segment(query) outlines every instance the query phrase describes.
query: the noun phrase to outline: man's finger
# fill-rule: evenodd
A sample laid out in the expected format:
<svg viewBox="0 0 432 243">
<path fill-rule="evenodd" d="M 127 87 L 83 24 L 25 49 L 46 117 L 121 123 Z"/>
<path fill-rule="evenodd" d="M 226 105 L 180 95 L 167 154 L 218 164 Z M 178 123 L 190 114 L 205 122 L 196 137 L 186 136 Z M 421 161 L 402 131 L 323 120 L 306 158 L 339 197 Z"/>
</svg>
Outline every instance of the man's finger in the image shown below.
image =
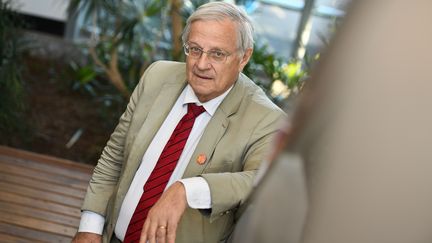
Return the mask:
<svg viewBox="0 0 432 243">
<path fill-rule="evenodd" d="M 167 243 L 175 243 L 176 235 L 177 223 L 172 223 L 168 224 L 168 226 L 166 234 Z"/>
<path fill-rule="evenodd" d="M 167 234 L 167 230 L 168 230 L 166 226 L 162 225 L 161 225 L 159 226 L 158 226 L 156 234 L 156 238 L 158 243 L 166 243 L 167 237 L 166 239 Z"/>
<path fill-rule="evenodd" d="M 152 221 L 149 226 L 149 230 L 147 232 L 147 239 L 149 243 L 157 243 L 156 236 L 158 228 L 159 223 L 158 225 L 157 221 Z"/>
<path fill-rule="evenodd" d="M 140 239 L 139 243 L 146 243 L 148 239 L 147 234 L 147 233 L 149 229 L 150 222 L 147 219 L 144 223 L 142 230 L 141 229 Z"/>
</svg>

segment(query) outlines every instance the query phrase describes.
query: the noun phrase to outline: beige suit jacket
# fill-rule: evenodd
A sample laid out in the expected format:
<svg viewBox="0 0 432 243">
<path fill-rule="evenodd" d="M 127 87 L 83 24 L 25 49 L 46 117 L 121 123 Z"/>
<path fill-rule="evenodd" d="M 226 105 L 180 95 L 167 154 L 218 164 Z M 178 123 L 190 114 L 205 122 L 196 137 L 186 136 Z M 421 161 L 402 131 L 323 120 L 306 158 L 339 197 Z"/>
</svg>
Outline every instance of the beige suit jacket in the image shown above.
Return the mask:
<svg viewBox="0 0 432 243">
<path fill-rule="evenodd" d="M 243 204 L 251 189 L 255 174 L 261 162 L 265 157 L 273 136 L 285 114 L 267 98 L 264 92 L 242 73 L 232 89 L 221 104 L 208 124 L 182 178 L 202 176 L 210 186 L 212 210 L 207 213 L 192 209 L 187 209 L 180 222 L 177 232 L 177 242 L 218 242 L 225 239 L 232 230 L 234 214 L 237 208 Z M 178 97 L 186 85 L 185 63 L 159 61 L 153 64 L 147 69 L 132 95 L 129 103 L 116 128 L 107 144 L 95 169 L 89 185 L 82 209 L 98 213 L 106 217 L 106 223 L 104 231 L 104 242 L 110 242 L 117 219 L 120 207 L 134 175 L 140 164 L 144 153 Z M 207 154 L 207 162 L 202 166 L 195 162 L 198 154 Z"/>
</svg>

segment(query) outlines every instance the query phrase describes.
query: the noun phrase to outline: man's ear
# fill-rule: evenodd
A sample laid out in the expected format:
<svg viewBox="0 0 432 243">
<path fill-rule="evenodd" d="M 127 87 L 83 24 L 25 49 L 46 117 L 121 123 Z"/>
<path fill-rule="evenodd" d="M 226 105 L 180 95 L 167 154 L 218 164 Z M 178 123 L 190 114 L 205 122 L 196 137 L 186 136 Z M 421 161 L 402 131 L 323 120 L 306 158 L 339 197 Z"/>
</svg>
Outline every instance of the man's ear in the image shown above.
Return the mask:
<svg viewBox="0 0 432 243">
<path fill-rule="evenodd" d="M 253 49 L 252 48 L 248 48 L 243 55 L 240 62 L 239 68 L 239 72 L 241 72 L 246 65 L 250 59 L 252 55 L 253 51 Z"/>
</svg>

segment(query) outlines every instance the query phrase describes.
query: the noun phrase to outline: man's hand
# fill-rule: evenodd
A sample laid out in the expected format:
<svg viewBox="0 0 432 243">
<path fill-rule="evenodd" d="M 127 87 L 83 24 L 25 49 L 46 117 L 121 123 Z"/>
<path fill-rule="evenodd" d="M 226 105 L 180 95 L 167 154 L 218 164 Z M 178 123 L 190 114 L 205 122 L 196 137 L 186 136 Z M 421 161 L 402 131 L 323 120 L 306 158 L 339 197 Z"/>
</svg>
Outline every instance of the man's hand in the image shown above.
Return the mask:
<svg viewBox="0 0 432 243">
<path fill-rule="evenodd" d="M 101 243 L 102 241 L 102 236 L 98 234 L 85 232 L 77 232 L 73 239 L 71 243 Z"/>
<path fill-rule="evenodd" d="M 151 209 L 148 214 L 141 233 L 140 243 L 146 243 L 147 241 L 150 243 L 175 243 L 177 225 L 187 206 L 186 194 L 184 186 L 181 182 L 176 182 L 166 190 Z"/>
</svg>

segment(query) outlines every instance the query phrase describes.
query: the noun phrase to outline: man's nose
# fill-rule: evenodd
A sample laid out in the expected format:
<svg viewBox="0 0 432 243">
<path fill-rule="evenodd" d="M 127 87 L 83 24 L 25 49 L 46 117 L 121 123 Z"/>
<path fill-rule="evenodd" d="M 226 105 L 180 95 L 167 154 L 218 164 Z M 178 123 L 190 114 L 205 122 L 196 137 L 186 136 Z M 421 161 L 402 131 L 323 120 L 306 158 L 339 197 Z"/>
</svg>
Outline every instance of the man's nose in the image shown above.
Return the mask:
<svg viewBox="0 0 432 243">
<path fill-rule="evenodd" d="M 208 57 L 207 53 L 203 52 L 199 58 L 198 58 L 196 63 L 198 68 L 201 69 L 206 69 L 210 67 L 211 66 L 210 59 Z"/>
</svg>

